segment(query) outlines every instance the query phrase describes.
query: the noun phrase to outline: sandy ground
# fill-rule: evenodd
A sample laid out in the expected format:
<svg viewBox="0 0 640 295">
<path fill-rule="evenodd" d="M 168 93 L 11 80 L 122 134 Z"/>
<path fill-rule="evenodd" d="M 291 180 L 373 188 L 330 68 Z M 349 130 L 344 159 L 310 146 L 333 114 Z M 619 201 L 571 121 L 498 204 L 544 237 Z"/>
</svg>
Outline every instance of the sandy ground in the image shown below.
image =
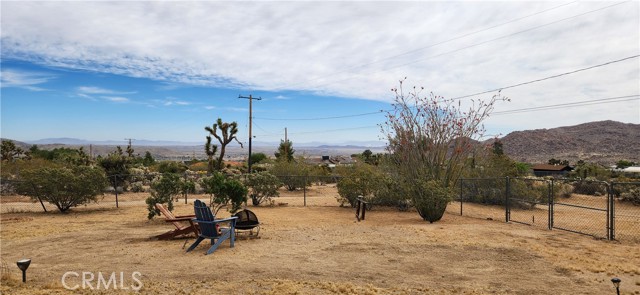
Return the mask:
<svg viewBox="0 0 640 295">
<path fill-rule="evenodd" d="M 432 224 L 422 221 L 415 212 L 399 212 L 393 209 L 377 208 L 367 213 L 366 221 L 357 222 L 352 209 L 339 207 L 330 186 L 310 191 L 307 198 L 307 207 L 302 207 L 302 198 L 285 195 L 275 201 L 282 204 L 270 207 L 250 207 L 258 216 L 262 224 L 259 238 L 239 237 L 233 249 L 226 242 L 212 255 L 204 256 L 209 244 L 204 242 L 193 252 L 186 254 L 184 248 L 194 241 L 193 237 L 160 242 L 150 237 L 171 229 L 171 225 L 158 218 L 148 222 L 144 205 L 123 206 L 118 209 L 79 208 L 68 214 L 52 213 L 2 213 L 0 253 L 3 265 L 2 294 L 67 294 L 61 281 L 65 272 L 104 274 L 106 278 L 113 272 L 117 273 L 117 291 L 111 284 L 109 290 L 76 289 L 78 293 L 131 293 L 121 287 L 139 286 L 132 274 L 138 271 L 143 294 L 190 294 L 204 292 L 211 294 L 616 294 L 610 278 L 621 277 L 621 294 L 640 294 L 640 244 L 633 242 L 612 242 L 558 230 L 549 231 L 542 227 L 502 222 L 498 213 L 495 219 L 463 217 L 453 214 L 460 209 L 454 203 L 440 222 Z M 27 273 L 28 282 L 22 285 L 15 261 L 24 257 L 34 260 Z M 192 199 L 188 204 L 178 203 L 174 212 L 179 215 L 192 213 Z M 82 285 L 79 277 L 67 276 L 67 285 Z"/>
</svg>

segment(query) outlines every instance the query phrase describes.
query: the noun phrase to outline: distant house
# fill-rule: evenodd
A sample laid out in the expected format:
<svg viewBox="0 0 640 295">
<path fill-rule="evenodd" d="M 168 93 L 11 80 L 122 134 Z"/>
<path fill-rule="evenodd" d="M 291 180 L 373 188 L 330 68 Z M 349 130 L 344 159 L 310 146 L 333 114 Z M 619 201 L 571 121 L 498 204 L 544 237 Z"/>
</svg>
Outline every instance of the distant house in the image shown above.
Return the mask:
<svg viewBox="0 0 640 295">
<path fill-rule="evenodd" d="M 337 166 L 347 166 L 355 164 L 356 161 L 350 157 L 346 156 L 326 156 L 308 158 L 306 159 L 306 163 L 312 165 L 324 166 L 330 168 L 334 168 Z"/>
<path fill-rule="evenodd" d="M 538 177 L 549 176 L 563 176 L 567 174 L 569 172 L 573 170 L 570 166 L 564 165 L 537 164 L 532 167 L 532 168 L 534 175 Z"/>
</svg>

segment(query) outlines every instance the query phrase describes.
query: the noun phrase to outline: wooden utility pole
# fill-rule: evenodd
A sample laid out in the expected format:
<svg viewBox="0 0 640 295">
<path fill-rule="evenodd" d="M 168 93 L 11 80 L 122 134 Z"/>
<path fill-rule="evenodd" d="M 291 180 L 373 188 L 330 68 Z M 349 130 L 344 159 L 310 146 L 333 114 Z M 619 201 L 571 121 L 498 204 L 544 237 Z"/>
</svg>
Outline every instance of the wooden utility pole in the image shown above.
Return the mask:
<svg viewBox="0 0 640 295">
<path fill-rule="evenodd" d="M 261 96 L 257 98 L 250 95 L 248 97 L 240 95 L 239 94 L 238 98 L 244 98 L 249 100 L 249 146 L 248 167 L 248 173 L 251 173 L 251 169 L 252 165 L 251 161 L 252 149 L 252 101 L 253 99 L 258 100 L 262 100 Z"/>
</svg>

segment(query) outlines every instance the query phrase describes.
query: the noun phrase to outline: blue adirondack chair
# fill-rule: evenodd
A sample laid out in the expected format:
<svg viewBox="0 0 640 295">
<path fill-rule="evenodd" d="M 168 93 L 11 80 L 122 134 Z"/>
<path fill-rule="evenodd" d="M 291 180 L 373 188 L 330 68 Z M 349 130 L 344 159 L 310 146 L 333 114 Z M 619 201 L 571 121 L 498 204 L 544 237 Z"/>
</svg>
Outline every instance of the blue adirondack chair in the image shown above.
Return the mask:
<svg viewBox="0 0 640 295">
<path fill-rule="evenodd" d="M 200 228 L 200 233 L 197 239 L 186 251 L 189 252 L 196 248 L 204 239 L 211 239 L 211 246 L 207 251 L 206 255 L 213 253 L 220 245 L 223 242 L 228 239 L 230 242 L 230 247 L 234 247 L 235 237 L 235 224 L 238 217 L 233 217 L 222 219 L 215 219 L 215 217 L 212 213 L 210 208 L 203 202 L 199 200 L 195 200 L 194 207 L 196 218 L 194 218 L 194 222 L 198 223 Z M 219 223 L 229 223 L 230 227 L 226 228 L 218 227 Z"/>
</svg>

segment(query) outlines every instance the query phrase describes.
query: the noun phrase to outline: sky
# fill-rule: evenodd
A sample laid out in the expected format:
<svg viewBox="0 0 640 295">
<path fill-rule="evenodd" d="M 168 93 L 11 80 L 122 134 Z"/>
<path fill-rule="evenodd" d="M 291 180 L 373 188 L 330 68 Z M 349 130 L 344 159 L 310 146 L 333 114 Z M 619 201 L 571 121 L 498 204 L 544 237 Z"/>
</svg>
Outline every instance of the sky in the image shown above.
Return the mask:
<svg viewBox="0 0 640 295">
<path fill-rule="evenodd" d="M 238 96 L 260 97 L 253 101 L 253 142 L 280 142 L 286 129 L 292 143 L 364 144 L 383 140 L 378 125 L 385 121 L 383 110 L 389 110 L 395 95 L 390 90 L 406 77 L 405 87 L 417 86 L 446 98 L 455 98 L 465 107 L 474 99 L 489 99 L 499 90 L 511 101 L 497 103 L 493 114 L 485 123 L 487 137 L 504 136 L 513 131 L 559 127 L 607 119 L 640 125 L 640 2 L 517 1 L 385 2 L 368 1 L 348 2 L 252 2 L 137 2 L 85 2 L 73 1 L 51 2 L 2 1 L 0 35 L 1 73 L 0 136 L 21 141 L 66 137 L 96 141 L 134 139 L 192 142 L 202 142 L 207 134 L 203 127 L 212 125 L 217 118 L 238 123 L 240 142 L 248 143 L 249 101 Z"/>
</svg>

